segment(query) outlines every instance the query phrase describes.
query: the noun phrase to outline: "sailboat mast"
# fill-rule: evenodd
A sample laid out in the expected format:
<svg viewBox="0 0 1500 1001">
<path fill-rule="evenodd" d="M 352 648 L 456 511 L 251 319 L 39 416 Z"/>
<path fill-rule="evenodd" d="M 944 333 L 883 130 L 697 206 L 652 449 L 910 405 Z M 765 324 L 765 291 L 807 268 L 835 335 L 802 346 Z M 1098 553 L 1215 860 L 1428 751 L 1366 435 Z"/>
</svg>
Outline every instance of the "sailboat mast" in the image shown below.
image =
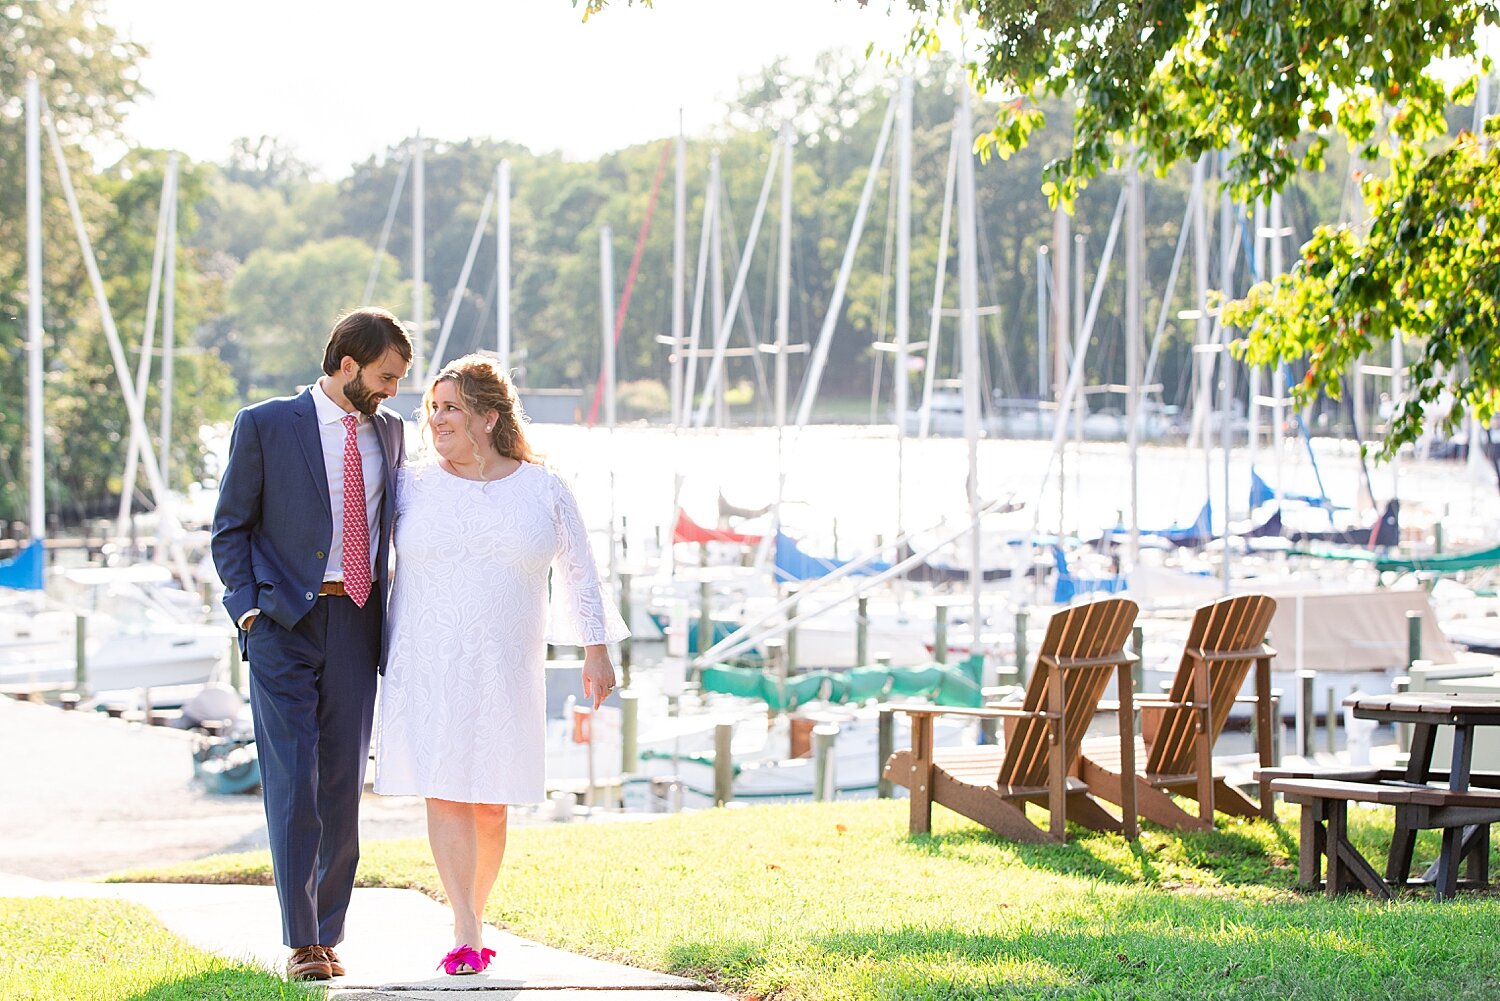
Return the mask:
<svg viewBox="0 0 1500 1001">
<path fill-rule="evenodd" d="M 41 234 L 40 118 L 40 99 L 39 84 L 35 77 L 29 77 L 26 84 L 26 120 L 25 151 L 27 235 L 28 341 L 28 380 L 30 475 L 30 538 L 41 541 L 45 533 L 43 422 L 43 357 Z"/>
<path fill-rule="evenodd" d="M 160 464 L 163 483 L 170 490 L 171 452 L 173 409 L 175 342 L 175 277 L 177 248 L 178 174 L 178 157 L 175 153 L 170 156 L 167 169 L 170 180 L 169 216 L 167 230 L 165 273 L 163 281 L 164 289 L 162 344 L 163 353 L 160 416 Z M 158 559 L 163 554 L 158 549 Z"/>
<path fill-rule="evenodd" d="M 1230 469 L 1233 440 L 1232 429 L 1232 417 L 1234 390 L 1234 365 L 1228 352 L 1229 332 L 1220 319 L 1219 326 L 1219 353 L 1221 357 L 1221 445 L 1223 454 L 1224 542 L 1222 549 L 1222 567 L 1224 594 L 1228 595 L 1231 590 L 1231 548 L 1229 544 L 1229 524 L 1231 513 L 1230 486 Z M 1220 212 L 1220 271 L 1219 290 L 1226 300 L 1232 297 L 1233 270 L 1234 208 L 1228 186 L 1224 184 L 1221 197 Z M 1227 153 L 1220 162 L 1222 175 L 1227 181 Z"/>
<path fill-rule="evenodd" d="M 894 401 L 897 447 L 896 538 L 904 538 L 904 451 L 905 421 L 909 403 L 909 367 L 908 362 L 910 305 L 911 172 L 912 138 L 913 82 L 909 75 L 900 79 L 897 148 L 897 193 L 895 320 L 896 354 L 894 380 Z"/>
<path fill-rule="evenodd" d="M 962 358 L 962 387 L 968 460 L 967 492 L 971 517 L 970 527 L 973 649 L 982 653 L 982 625 L 981 592 L 983 580 L 981 561 L 980 508 L 978 489 L 978 443 L 981 408 L 979 387 L 981 375 L 978 322 L 977 236 L 972 137 L 968 86 L 964 83 L 960 97 L 958 124 L 961 145 L 958 163 L 959 277 L 959 328 Z M 982 685 L 993 686 L 997 679 L 996 667 L 985 659 Z"/>
<path fill-rule="evenodd" d="M 1126 350 L 1127 384 L 1126 412 L 1129 465 L 1129 536 L 1127 568 L 1133 569 L 1138 557 L 1140 543 L 1138 453 L 1142 414 L 1141 399 L 1141 352 L 1143 336 L 1141 289 L 1143 281 L 1143 194 L 1139 163 L 1132 158 L 1128 179 L 1128 226 L 1126 252 Z"/>
<path fill-rule="evenodd" d="M 782 159 L 781 172 L 781 199 L 778 241 L 777 299 L 775 379 L 775 419 L 779 436 L 786 422 L 789 338 L 791 229 L 793 208 L 792 195 L 793 172 L 792 151 L 792 133 L 790 123 L 783 123 L 781 129 Z"/>
<path fill-rule="evenodd" d="M 1202 447 L 1204 456 L 1204 500 L 1211 498 L 1211 451 L 1209 445 L 1212 376 L 1214 357 L 1210 350 L 1211 323 L 1208 310 L 1209 272 L 1209 247 L 1207 225 L 1207 199 L 1206 195 L 1207 163 L 1206 154 L 1194 162 L 1192 173 L 1192 194 L 1193 204 L 1191 221 L 1194 258 L 1194 293 L 1196 320 L 1194 357 L 1197 379 L 1190 444 L 1195 443 Z"/>
<path fill-rule="evenodd" d="M 501 161 L 497 173 L 498 210 L 497 217 L 497 284 L 498 294 L 497 317 L 497 346 L 501 370 L 508 373 L 511 367 L 511 287 L 510 280 L 511 268 L 510 163 L 508 159 Z"/>
<path fill-rule="evenodd" d="M 412 245 L 413 261 L 412 316 L 414 351 L 412 371 L 419 374 L 426 372 L 425 347 L 426 317 L 425 312 L 425 249 L 424 242 L 425 220 L 425 191 L 424 146 L 419 129 L 414 138 L 412 175 L 413 181 L 412 210 Z"/>
<path fill-rule="evenodd" d="M 671 420 L 674 428 L 680 425 L 682 416 L 683 368 L 685 357 L 685 310 L 686 196 L 685 151 L 681 110 L 679 110 L 679 133 L 676 141 L 675 158 L 672 299 L 672 339 L 670 381 Z"/>
<path fill-rule="evenodd" d="M 605 428 L 614 429 L 616 421 L 615 390 L 615 369 L 616 353 L 613 320 L 614 291 L 613 286 L 612 238 L 610 226 L 602 226 L 599 233 L 602 350 L 603 354 L 603 417 Z"/>
</svg>

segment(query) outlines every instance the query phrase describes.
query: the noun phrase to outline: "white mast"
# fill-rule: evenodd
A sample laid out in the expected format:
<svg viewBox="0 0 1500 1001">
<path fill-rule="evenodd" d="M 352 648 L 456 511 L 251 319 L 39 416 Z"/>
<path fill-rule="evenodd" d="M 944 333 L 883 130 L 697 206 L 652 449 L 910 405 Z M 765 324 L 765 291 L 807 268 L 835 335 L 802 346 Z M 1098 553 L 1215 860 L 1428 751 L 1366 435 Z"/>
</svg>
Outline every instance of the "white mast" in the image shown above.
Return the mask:
<svg viewBox="0 0 1500 1001">
<path fill-rule="evenodd" d="M 710 279 L 711 331 L 714 342 L 714 353 L 704 382 L 704 399 L 698 414 L 697 426 L 707 426 L 707 416 L 710 405 L 714 407 L 716 425 L 722 427 L 726 418 L 722 375 L 723 355 L 731 329 L 731 321 L 724 314 L 722 231 L 722 213 L 716 211 L 710 236 Z"/>
<path fill-rule="evenodd" d="M 412 371 L 422 373 L 426 371 L 425 350 L 426 317 L 425 312 L 425 188 L 424 147 L 419 129 L 414 138 L 412 177 L 413 181 L 412 212 L 412 251 L 413 255 L 412 324 L 414 355 Z"/>
<path fill-rule="evenodd" d="M 791 228 L 793 211 L 792 194 L 793 173 L 792 152 L 792 135 L 790 123 L 783 123 L 781 130 L 782 155 L 781 202 L 778 241 L 777 296 L 777 313 L 775 339 L 775 419 L 778 431 L 778 442 L 786 421 L 789 338 Z"/>
<path fill-rule="evenodd" d="M 497 222 L 497 287 L 498 291 L 497 320 L 497 347 L 501 370 L 509 374 L 511 366 L 511 286 L 510 282 L 511 266 L 510 163 L 508 159 L 500 163 L 497 174 L 498 205 Z"/>
<path fill-rule="evenodd" d="M 777 280 L 777 310 L 775 340 L 775 365 L 774 414 L 777 436 L 777 493 L 775 513 L 775 530 L 778 534 L 782 528 L 781 516 L 786 478 L 784 451 L 788 381 L 790 306 L 790 273 L 791 233 L 793 206 L 792 194 L 793 176 L 792 147 L 793 137 L 790 122 L 783 122 L 780 132 L 782 151 L 781 203 L 778 236 Z"/>
<path fill-rule="evenodd" d="M 972 522 L 970 526 L 973 643 L 975 652 L 982 652 L 982 625 L 981 592 L 983 580 L 981 561 L 980 508 L 978 489 L 978 442 L 981 404 L 979 386 L 981 373 L 978 322 L 977 238 L 974 165 L 968 87 L 966 82 L 961 85 L 958 113 L 958 128 L 961 153 L 958 161 L 959 277 L 960 307 L 959 326 L 962 360 L 962 386 L 968 459 L 967 491 Z M 983 686 L 993 686 L 997 679 L 997 668 L 986 659 L 982 677 Z"/>
<path fill-rule="evenodd" d="M 1222 550 L 1222 567 L 1224 594 L 1229 594 L 1231 590 L 1229 527 L 1232 506 L 1230 498 L 1230 470 L 1233 438 L 1231 417 L 1234 399 L 1234 368 L 1232 358 L 1228 355 L 1229 330 L 1222 322 L 1222 315 L 1219 322 L 1219 352 L 1221 356 L 1221 442 L 1223 457 L 1224 536 Z M 1223 188 L 1220 211 L 1220 271 L 1219 290 L 1226 300 L 1232 297 L 1233 271 L 1234 209 L 1227 181 L 1227 154 L 1221 159 Z"/>
<path fill-rule="evenodd" d="M 616 347 L 615 343 L 612 244 L 611 228 L 606 225 L 599 229 L 602 349 L 603 353 L 603 406 L 604 424 L 606 428 L 614 429 L 616 421 L 615 378 Z"/>
<path fill-rule="evenodd" d="M 160 415 L 160 460 L 162 481 L 170 490 L 171 446 L 171 430 L 173 415 L 175 341 L 175 278 L 177 243 L 177 220 L 178 202 L 177 181 L 178 161 L 175 153 L 169 160 L 168 169 L 171 180 L 164 287 L 162 347 L 163 352 Z M 164 554 L 158 545 L 158 561 Z M 144 393 L 141 398 L 144 407 Z"/>
<path fill-rule="evenodd" d="M 1047 270 L 1049 266 L 1050 249 L 1047 244 L 1038 245 L 1036 260 L 1037 290 L 1037 320 L 1038 324 L 1037 355 L 1037 398 L 1039 404 L 1048 398 L 1048 381 L 1047 377 L 1048 361 L 1048 289 Z"/>
<path fill-rule="evenodd" d="M 1270 440 L 1274 453 L 1275 498 L 1278 513 L 1281 509 L 1283 492 L 1283 443 L 1282 434 L 1284 411 L 1285 378 L 1283 365 L 1278 364 L 1273 370 L 1272 382 L 1273 386 L 1273 426 Z M 1280 192 L 1273 192 L 1270 197 L 1269 224 L 1271 229 L 1270 256 L 1270 278 L 1274 280 L 1282 273 L 1284 266 L 1282 239 L 1291 233 L 1283 230 L 1283 204 Z"/>
<path fill-rule="evenodd" d="M 904 537 L 904 441 L 909 392 L 908 354 L 909 348 L 909 313 L 911 210 L 911 179 L 913 84 L 911 76 L 903 76 L 900 80 L 897 151 L 897 191 L 895 326 L 896 356 L 894 387 L 894 397 L 897 450 L 896 538 Z"/>
<path fill-rule="evenodd" d="M 30 539 L 40 542 L 45 534 L 43 403 L 43 356 L 41 224 L 40 125 L 40 100 L 39 83 L 35 77 L 29 77 L 26 83 L 26 126 L 25 147 L 27 239 L 28 337 L 28 377 L 30 480 L 29 503 Z"/>
<path fill-rule="evenodd" d="M 1071 230 L 1071 219 L 1060 203 L 1054 211 L 1052 249 L 1053 350 L 1053 383 L 1052 398 L 1060 403 L 1062 390 L 1068 378 L 1068 347 L 1075 333 L 1070 312 L 1071 302 L 1068 291 L 1072 284 L 1072 265 L 1070 260 L 1073 241 Z M 1060 406 L 1054 418 L 1061 423 L 1066 419 Z"/>
<path fill-rule="evenodd" d="M 1197 380 L 1190 437 L 1190 443 L 1201 445 L 1204 455 L 1204 497 L 1206 501 L 1211 497 L 1210 415 L 1212 408 L 1212 380 L 1215 358 L 1211 341 L 1211 321 L 1208 307 L 1209 285 L 1209 248 L 1207 224 L 1207 153 L 1193 163 L 1192 178 L 1193 204 L 1191 221 L 1194 251 L 1194 283 L 1196 310 L 1196 322 L 1194 356 Z M 1221 512 L 1221 517 L 1227 518 L 1227 512 Z"/>
<path fill-rule="evenodd" d="M 1129 507 L 1130 513 L 1127 569 L 1133 569 L 1139 554 L 1140 528 L 1138 512 L 1139 493 L 1138 454 L 1141 416 L 1141 353 L 1143 334 L 1141 291 L 1143 280 L 1143 200 L 1140 167 L 1137 152 L 1132 158 L 1127 179 L 1129 224 L 1126 249 L 1126 347 L 1127 387 L 1126 411 L 1129 464 Z"/>
<path fill-rule="evenodd" d="M 685 143 L 683 134 L 682 113 L 679 109 L 679 133 L 676 141 L 675 160 L 672 301 L 672 337 L 670 381 L 671 417 L 674 428 L 680 425 L 683 411 L 682 405 L 685 319 L 685 268 L 686 210 Z"/>
<path fill-rule="evenodd" d="M 686 374 L 682 397 L 677 408 L 682 422 L 688 421 L 696 384 L 702 320 L 702 307 L 707 278 L 709 254 L 719 194 L 719 151 L 714 149 L 710 155 L 709 180 L 705 196 L 704 211 L 697 264 L 693 310 L 688 342 L 685 354 Z"/>
</svg>

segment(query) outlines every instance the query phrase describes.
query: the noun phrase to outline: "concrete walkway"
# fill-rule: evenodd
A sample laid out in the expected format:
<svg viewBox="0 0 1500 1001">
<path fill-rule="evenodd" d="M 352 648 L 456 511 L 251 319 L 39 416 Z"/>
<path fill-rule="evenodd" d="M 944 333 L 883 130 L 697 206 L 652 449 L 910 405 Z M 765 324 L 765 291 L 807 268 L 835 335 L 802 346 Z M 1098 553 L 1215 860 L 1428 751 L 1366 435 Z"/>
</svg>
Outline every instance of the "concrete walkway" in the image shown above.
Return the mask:
<svg viewBox="0 0 1500 1001">
<path fill-rule="evenodd" d="M 329 982 L 330 998 L 348 1001 L 383 999 L 453 998 L 453 991 L 483 992 L 484 996 L 519 997 L 527 1001 L 549 1001 L 554 998 L 649 998 L 653 1001 L 693 1001 L 721 997 L 696 981 L 572 954 L 532 942 L 487 925 L 486 944 L 498 954 L 485 974 L 451 977 L 435 969 L 451 938 L 451 916 L 447 908 L 415 890 L 360 888 L 353 892 L 346 940 L 337 949 L 348 975 Z M 104 884 L 42 881 L 25 877 L 0 876 L 0 897 L 79 897 L 120 899 L 149 907 L 169 930 L 200 949 L 276 971 L 283 969 L 288 951 L 279 942 L 279 912 L 273 888 L 256 886 L 171 884 Z"/>
<path fill-rule="evenodd" d="M 279 911 L 273 888 L 235 885 L 107 884 L 75 881 L 133 867 L 154 866 L 265 846 L 265 824 L 259 796 L 214 796 L 192 787 L 190 739 L 186 733 L 123 723 L 92 713 L 69 712 L 0 698 L 0 897 L 98 897 L 128 900 L 148 906 L 170 930 L 200 949 L 281 972 L 289 951 L 281 945 Z M 435 967 L 452 940 L 449 909 L 415 890 L 355 889 L 346 941 L 337 948 L 349 975 L 330 983 L 329 997 L 343 1001 L 453 999 L 455 989 L 526 1001 L 645 998 L 655 1001 L 700 1001 L 718 996 L 694 981 L 566 953 L 487 927 L 485 944 L 498 953 L 487 974 L 449 978 Z M 366 795 L 361 810 L 361 838 L 425 836 L 425 812 L 421 802 Z"/>
</svg>

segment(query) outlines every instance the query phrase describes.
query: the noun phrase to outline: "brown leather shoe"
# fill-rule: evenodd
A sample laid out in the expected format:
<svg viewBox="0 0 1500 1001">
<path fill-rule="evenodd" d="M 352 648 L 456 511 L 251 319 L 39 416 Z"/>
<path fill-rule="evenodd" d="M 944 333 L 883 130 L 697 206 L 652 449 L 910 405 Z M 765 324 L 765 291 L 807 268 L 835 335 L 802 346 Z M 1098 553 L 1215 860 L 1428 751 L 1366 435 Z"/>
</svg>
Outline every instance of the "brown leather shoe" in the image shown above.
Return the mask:
<svg viewBox="0 0 1500 1001">
<path fill-rule="evenodd" d="M 330 967 L 332 976 L 336 978 L 345 976 L 345 970 L 333 948 L 328 946 L 320 946 L 324 956 Z"/>
<path fill-rule="evenodd" d="M 328 980 L 334 975 L 324 947 L 317 945 L 296 948 L 287 962 L 287 979 L 297 981 Z"/>
</svg>

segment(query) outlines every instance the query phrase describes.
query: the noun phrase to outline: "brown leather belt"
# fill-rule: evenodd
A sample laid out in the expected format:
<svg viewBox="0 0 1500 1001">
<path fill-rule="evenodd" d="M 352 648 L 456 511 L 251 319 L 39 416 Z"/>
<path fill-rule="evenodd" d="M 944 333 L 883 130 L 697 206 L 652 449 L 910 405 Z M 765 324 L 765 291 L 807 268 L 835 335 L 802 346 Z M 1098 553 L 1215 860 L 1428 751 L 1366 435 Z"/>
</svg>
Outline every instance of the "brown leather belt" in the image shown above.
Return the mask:
<svg viewBox="0 0 1500 1001">
<path fill-rule="evenodd" d="M 325 581 L 318 592 L 319 596 L 347 596 L 347 592 L 343 581 L 333 580 L 335 581 Z"/>
</svg>

